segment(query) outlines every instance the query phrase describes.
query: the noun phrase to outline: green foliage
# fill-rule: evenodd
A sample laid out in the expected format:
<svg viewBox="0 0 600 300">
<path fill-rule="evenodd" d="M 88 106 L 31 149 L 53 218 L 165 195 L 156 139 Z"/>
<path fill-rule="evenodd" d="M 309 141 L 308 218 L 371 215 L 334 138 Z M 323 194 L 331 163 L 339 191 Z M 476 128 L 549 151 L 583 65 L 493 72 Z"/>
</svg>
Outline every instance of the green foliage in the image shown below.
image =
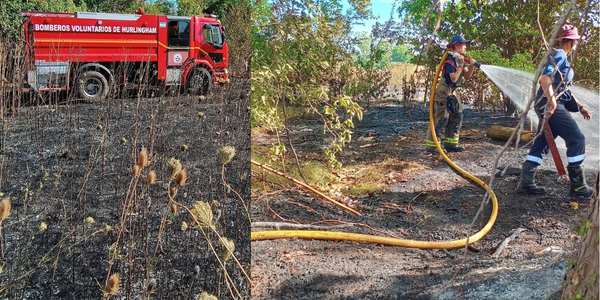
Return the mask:
<svg viewBox="0 0 600 300">
<path fill-rule="evenodd" d="M 337 135 L 337 139 L 329 146 L 331 147 L 325 149 L 325 155 L 329 162 L 328 166 L 335 169 L 341 168 L 341 164 L 335 157 L 336 153 L 341 152 L 346 142 L 350 142 L 353 134 L 350 128 L 354 128 L 353 119 L 355 117 L 360 121 L 363 115 L 362 108 L 348 96 L 343 96 L 338 98 L 331 104 L 326 104 L 323 109 L 324 114 L 329 117 L 325 125 L 336 131 Z M 348 115 L 345 119 L 339 112 L 341 108 Z"/>
<path fill-rule="evenodd" d="M 593 287 L 596 281 L 597 277 L 597 275 L 596 274 L 592 274 L 592 276 L 591 274 L 588 280 L 588 285 L 589 287 Z"/>
<path fill-rule="evenodd" d="M 156 0 L 145 5 L 144 9 L 146 14 L 159 15 L 177 15 L 177 7 L 174 2 L 172 2 L 168 0 Z"/>
<path fill-rule="evenodd" d="M 581 225 L 578 229 L 578 236 L 582 236 L 586 234 L 587 232 L 587 231 L 591 225 L 591 222 L 588 220 L 584 221 L 583 221 Z"/>
<path fill-rule="evenodd" d="M 409 53 L 409 47 L 405 45 L 401 45 L 399 46 L 394 46 L 392 50 L 391 61 L 394 62 L 407 62 L 411 61 L 414 57 L 415 56 Z"/>
<path fill-rule="evenodd" d="M 349 21 L 365 13 L 363 5 L 369 1 L 356 1 L 352 3 L 359 8 L 344 15 L 341 2 L 334 0 L 314 2 L 264 1 L 257 0 L 252 3 L 251 49 L 252 67 L 252 126 L 266 127 L 273 131 L 279 131 L 285 127 L 281 108 L 284 102 L 291 106 L 304 107 L 308 111 L 321 116 L 324 123 L 324 133 L 332 135 L 334 140 L 324 151 L 331 168 L 338 168 L 342 165 L 336 159 L 336 155 L 351 139 L 355 119 L 362 119 L 362 109 L 355 99 L 346 93 L 346 86 L 353 73 L 353 60 L 350 54 L 346 52 L 343 45 L 349 41 Z"/>
<path fill-rule="evenodd" d="M 178 14 L 182 16 L 203 15 L 204 11 L 207 6 L 207 4 L 205 0 L 177 0 Z"/>
<path fill-rule="evenodd" d="M 484 64 L 492 64 L 534 72 L 545 53 L 544 39 L 549 40 L 559 18 L 564 12 L 569 2 L 558 2 L 550 0 L 540 0 L 538 9 L 538 2 L 513 0 L 497 1 L 468 0 L 459 2 L 445 1 L 441 25 L 431 49 L 424 56 L 422 62 L 432 68 L 438 63 L 444 48 L 453 35 L 460 34 L 472 41 L 468 54 Z M 598 88 L 599 26 L 597 15 L 598 1 L 593 0 L 590 4 L 587 28 L 588 43 L 579 47 L 576 69 L 575 83 L 594 88 Z M 416 49 L 422 47 L 420 42 L 422 23 L 431 8 L 431 0 L 402 1 L 398 11 L 403 29 L 395 33 L 399 40 L 411 42 Z M 584 13 L 587 1 L 580 1 L 576 9 L 566 21 L 582 30 L 585 18 Z M 425 35 L 429 37 L 435 26 L 437 10 L 431 13 L 425 28 Z"/>
<path fill-rule="evenodd" d="M 468 51 L 468 55 L 476 60 L 485 64 L 510 68 L 521 70 L 529 72 L 536 72 L 537 66 L 533 61 L 530 53 L 516 53 L 511 57 L 506 58 L 502 56 L 501 51 L 494 45 L 489 46 L 491 47 L 481 50 L 477 49 Z"/>
<path fill-rule="evenodd" d="M 242 1 L 236 1 L 235 5 L 230 6 L 223 12 L 222 23 L 225 28 L 226 40 L 229 46 L 229 67 L 231 78 L 241 77 L 246 78 L 250 78 L 250 74 L 249 70 L 250 64 L 250 46 L 250 0 L 244 0 Z"/>
<path fill-rule="evenodd" d="M 84 2 L 77 4 L 72 0 L 53 0 L 29 2 L 24 2 L 20 0 L 4 0 L 0 2 L 0 35 L 7 37 L 19 36 L 19 26 L 23 23 L 24 19 L 20 15 L 20 11 L 38 11 L 61 12 L 73 12 L 86 10 L 86 3 Z"/>
<path fill-rule="evenodd" d="M 377 41 L 369 36 L 363 34 L 358 39 L 359 42 L 357 46 L 359 49 L 359 53 L 355 55 L 355 61 L 357 66 L 364 69 L 371 69 L 375 68 L 380 69 L 389 65 L 392 60 L 392 52 L 393 46 L 389 42 L 383 41 Z"/>
<path fill-rule="evenodd" d="M 572 266 L 576 266 L 577 262 L 576 261 L 572 259 L 568 259 L 568 264 Z"/>
</svg>

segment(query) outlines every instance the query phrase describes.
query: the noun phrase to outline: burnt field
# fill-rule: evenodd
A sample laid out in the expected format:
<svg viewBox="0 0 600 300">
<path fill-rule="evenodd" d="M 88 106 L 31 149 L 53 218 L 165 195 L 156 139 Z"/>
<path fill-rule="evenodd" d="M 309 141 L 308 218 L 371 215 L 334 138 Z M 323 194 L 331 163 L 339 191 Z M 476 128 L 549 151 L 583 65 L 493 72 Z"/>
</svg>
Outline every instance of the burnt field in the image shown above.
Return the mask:
<svg viewBox="0 0 600 300">
<path fill-rule="evenodd" d="M 226 299 L 250 298 L 250 225 L 248 207 L 250 195 L 250 81 L 232 80 L 231 84 L 216 88 L 204 100 L 196 96 L 114 99 L 97 102 L 66 101 L 50 105 L 31 105 L 5 111 L 1 123 L 0 168 L 0 190 L 3 199 L 10 201 L 10 213 L 1 223 L 0 299 L 195 299 L 204 292 Z M 230 162 L 223 162 L 221 150 L 228 146 L 236 151 Z M 113 274 L 120 276 L 116 290 L 108 283 Z M 145 148 L 147 161 L 138 157 Z M 221 237 L 229 239 L 234 244 L 220 242 Z M 234 256 L 228 258 L 229 248 Z"/>
<path fill-rule="evenodd" d="M 493 125 L 514 127 L 519 119 L 503 112 L 487 110 L 466 109 L 460 140 L 466 151 L 447 154 L 455 164 L 487 183 L 494 176 L 493 188 L 499 203 L 499 212 L 491 231 L 468 249 L 413 249 L 350 241 L 290 239 L 252 241 L 252 297 L 256 299 L 558 299 L 567 267 L 577 244 L 577 229 L 589 206 L 589 200 L 569 196 L 569 182 L 559 181 L 552 157 L 546 157 L 536 177 L 537 183 L 549 189 L 548 194 L 535 196 L 517 193 L 520 168 L 529 148 L 510 149 L 498 160 L 498 166 L 515 168 L 516 172 L 501 174 L 494 166 L 494 160 L 505 143 L 487 138 L 486 131 Z M 339 156 L 344 167 L 329 174 L 325 171 L 316 172 L 312 166 L 325 166 L 327 162 L 322 149 L 329 141 L 321 135 L 323 126 L 318 116 L 305 116 L 294 121 L 289 133 L 309 183 L 334 199 L 348 205 L 363 215 L 358 217 L 287 181 L 281 180 L 257 167 L 253 167 L 252 209 L 253 231 L 290 230 L 322 230 L 360 233 L 420 241 L 450 241 L 463 238 L 481 204 L 485 191 L 449 166 L 439 154 L 430 154 L 425 151 L 425 140 L 428 123 L 428 110 L 384 102 L 369 107 L 362 121 L 356 123 L 355 138 Z M 266 156 L 266 146 L 276 143 L 275 133 L 267 132 L 261 135 L 253 135 L 253 156 Z M 588 184 L 592 185 L 598 173 L 597 162 L 593 158 L 584 162 Z M 492 205 L 488 203 L 470 231 L 480 230 L 488 221 Z M 513 234 L 517 237 L 504 248 L 500 245 Z M 292 161 L 286 170 L 291 173 L 295 171 L 292 158 L 287 158 Z"/>
</svg>

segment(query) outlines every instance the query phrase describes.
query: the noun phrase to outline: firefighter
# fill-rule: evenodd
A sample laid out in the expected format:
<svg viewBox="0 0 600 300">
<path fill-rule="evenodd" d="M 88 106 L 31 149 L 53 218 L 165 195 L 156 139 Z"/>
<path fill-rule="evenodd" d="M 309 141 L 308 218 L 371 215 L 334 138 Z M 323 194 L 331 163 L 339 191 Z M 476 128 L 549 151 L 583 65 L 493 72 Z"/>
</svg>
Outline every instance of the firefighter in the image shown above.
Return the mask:
<svg viewBox="0 0 600 300">
<path fill-rule="evenodd" d="M 464 54 L 470 42 L 459 35 L 455 35 L 446 47 L 454 53 L 448 56 L 443 68 L 443 76 L 444 80 L 440 80 L 436 88 L 433 111 L 435 132 L 439 142 L 442 132 L 445 127 L 444 149 L 448 152 L 460 152 L 465 149 L 458 145 L 459 139 L 459 134 L 463 118 L 463 106 L 459 92 L 459 88 L 462 82 L 462 77 L 469 78 L 471 77 L 475 68 L 476 61 L 472 59 L 469 61 L 470 67 L 466 69 Z M 431 130 L 428 126 L 426 142 L 426 149 L 428 153 L 437 153 L 437 149 L 433 140 Z"/>
<path fill-rule="evenodd" d="M 567 59 L 568 55 L 576 49 L 578 42 L 581 38 L 576 27 L 571 25 L 563 25 L 559 30 L 555 47 L 546 67 L 540 78 L 540 87 L 537 92 L 537 99 L 541 99 L 534 107 L 540 118 L 538 133 L 542 130 L 542 122 L 546 119 L 551 130 L 553 137 L 559 136 L 565 140 L 567 148 L 568 170 L 570 182 L 570 195 L 591 198 L 592 190 L 586 183 L 585 177 L 582 166 L 585 152 L 585 137 L 570 112 L 579 112 L 587 120 L 591 120 L 592 113 L 573 97 L 568 88 L 571 84 L 574 73 Z M 549 151 L 547 140 L 540 136 L 535 141 L 522 167 L 521 178 L 518 192 L 538 195 L 545 193 L 545 188 L 537 186 L 534 181 L 534 175 L 543 158 Z"/>
</svg>

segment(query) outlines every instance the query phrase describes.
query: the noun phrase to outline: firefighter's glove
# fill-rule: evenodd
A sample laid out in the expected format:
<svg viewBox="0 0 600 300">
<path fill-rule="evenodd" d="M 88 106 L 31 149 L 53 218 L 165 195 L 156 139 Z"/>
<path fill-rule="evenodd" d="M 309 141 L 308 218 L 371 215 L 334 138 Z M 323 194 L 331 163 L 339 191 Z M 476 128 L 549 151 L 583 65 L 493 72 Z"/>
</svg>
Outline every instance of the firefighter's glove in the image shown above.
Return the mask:
<svg viewBox="0 0 600 300">
<path fill-rule="evenodd" d="M 451 95 L 446 98 L 446 103 L 447 109 L 450 114 L 453 114 L 458 113 L 460 106 L 458 100 L 454 95 Z"/>
</svg>

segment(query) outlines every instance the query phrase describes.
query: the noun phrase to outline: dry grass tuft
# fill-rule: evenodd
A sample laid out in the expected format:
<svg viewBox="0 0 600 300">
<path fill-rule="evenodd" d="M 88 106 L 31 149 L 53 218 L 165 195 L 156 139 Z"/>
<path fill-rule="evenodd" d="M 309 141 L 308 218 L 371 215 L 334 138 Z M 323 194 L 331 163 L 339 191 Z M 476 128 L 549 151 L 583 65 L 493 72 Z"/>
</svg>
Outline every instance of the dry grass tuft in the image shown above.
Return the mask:
<svg viewBox="0 0 600 300">
<path fill-rule="evenodd" d="M 184 186 L 187 179 L 187 171 L 185 170 L 181 170 L 177 176 L 175 180 L 175 183 L 180 186 Z"/>
<path fill-rule="evenodd" d="M 137 165 L 143 168 L 143 167 L 147 166 L 148 160 L 148 154 L 146 149 L 144 148 L 142 148 L 142 149 L 138 156 Z"/>
<path fill-rule="evenodd" d="M 212 219 L 213 221 L 213 213 L 209 203 L 201 201 L 197 201 L 193 206 L 191 210 L 190 209 L 191 214 L 189 219 L 190 223 L 194 226 L 203 227 L 213 227 Z"/>
<path fill-rule="evenodd" d="M 169 174 L 169 181 L 172 180 L 178 175 L 182 168 L 180 161 L 174 158 L 170 158 L 167 164 L 167 166 Z"/>
<path fill-rule="evenodd" d="M 11 206 L 10 198 L 7 197 L 0 201 L 0 221 L 7 219 L 10 214 Z"/>
<path fill-rule="evenodd" d="M 205 291 L 206 292 L 202 292 L 197 299 L 198 300 L 217 300 L 219 299 L 215 296 L 210 294 Z"/>
<path fill-rule="evenodd" d="M 222 236 L 219 240 L 219 254 L 222 260 L 225 262 L 229 260 L 234 250 L 235 250 L 235 246 L 234 242 Z"/>
<path fill-rule="evenodd" d="M 389 85 L 400 86 L 402 85 L 403 80 L 406 80 L 410 78 L 416 69 L 416 65 L 407 63 L 394 63 L 390 65 L 389 69 L 392 74 Z"/>
<path fill-rule="evenodd" d="M 90 216 L 85 218 L 83 223 L 85 227 L 86 226 L 89 226 L 95 223 L 95 221 L 93 217 Z"/>
<path fill-rule="evenodd" d="M 222 160 L 222 163 L 225 164 L 229 163 L 234 156 L 235 154 L 235 148 L 230 146 L 224 146 L 220 151 L 221 156 Z"/>
<path fill-rule="evenodd" d="M 132 170 L 132 175 L 135 176 L 139 176 L 141 171 L 141 169 L 139 165 L 135 165 Z"/>
<path fill-rule="evenodd" d="M 43 222 L 42 221 L 39 227 L 39 231 L 42 232 L 48 229 L 46 228 L 48 227 L 47 223 Z"/>
<path fill-rule="evenodd" d="M 150 171 L 147 176 L 147 183 L 150 184 L 154 184 L 156 181 L 156 175 L 155 171 Z"/>
<path fill-rule="evenodd" d="M 105 293 L 110 295 L 114 294 L 118 291 L 119 285 L 119 279 L 120 281 L 119 275 L 117 272 L 109 277 L 109 279 L 106 284 L 104 291 Z"/>
</svg>

